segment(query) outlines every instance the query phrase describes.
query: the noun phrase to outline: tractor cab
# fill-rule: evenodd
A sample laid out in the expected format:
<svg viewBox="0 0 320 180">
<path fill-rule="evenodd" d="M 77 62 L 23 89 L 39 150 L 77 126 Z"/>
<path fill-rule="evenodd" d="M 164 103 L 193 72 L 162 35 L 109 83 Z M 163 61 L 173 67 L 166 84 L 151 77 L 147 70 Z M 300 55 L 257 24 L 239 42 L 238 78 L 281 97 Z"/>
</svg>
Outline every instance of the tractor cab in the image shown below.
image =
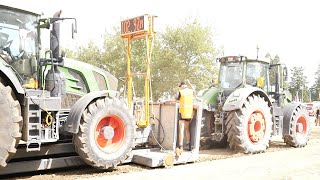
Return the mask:
<svg viewBox="0 0 320 180">
<path fill-rule="evenodd" d="M 24 81 L 31 76 L 36 75 L 37 66 L 36 59 L 36 53 L 38 48 L 37 25 L 38 14 L 33 13 L 21 10 L 17 10 L 13 8 L 5 7 L 5 6 L 0 8 L 0 53 L 1 59 L 14 68 L 21 78 L 20 81 Z"/>
<path fill-rule="evenodd" d="M 265 61 L 249 59 L 244 56 L 227 56 L 218 59 L 220 63 L 219 83 L 219 87 L 226 90 L 231 92 L 240 87 L 244 87 L 249 86 L 258 87 L 266 91 L 268 90 L 268 73 L 269 63 Z"/>
<path fill-rule="evenodd" d="M 53 75 L 56 81 L 59 73 L 57 66 L 59 65 L 63 65 L 63 55 L 60 55 L 60 21 L 68 19 L 72 19 L 76 22 L 75 18 L 60 18 L 61 11 L 59 11 L 51 18 L 40 19 L 40 14 L 16 8 L 3 5 L 0 5 L 0 61 L 4 62 L 6 67 L 10 67 L 17 77 L 20 85 L 27 89 L 35 89 L 42 88 L 44 80 L 51 81 Z M 41 51 L 40 35 L 41 29 L 51 29 L 50 34 L 50 50 L 46 51 L 46 55 L 47 59 L 40 59 L 40 49 Z M 51 75 L 49 72 L 49 76 L 45 77 L 43 72 L 47 65 L 51 68 Z M 46 87 L 46 90 L 52 91 L 53 87 Z M 76 32 L 76 28 L 73 28 L 72 34 Z"/>
<path fill-rule="evenodd" d="M 237 89 L 243 87 L 258 87 L 269 95 L 274 101 L 278 106 L 282 106 L 286 104 L 292 100 L 291 96 L 289 92 L 284 90 L 284 83 L 288 78 L 287 67 L 282 64 L 270 64 L 268 60 L 262 59 L 264 60 L 249 59 L 244 56 L 227 56 L 218 59 L 220 63 L 219 83 L 219 87 L 224 93 L 227 96 Z"/>
</svg>

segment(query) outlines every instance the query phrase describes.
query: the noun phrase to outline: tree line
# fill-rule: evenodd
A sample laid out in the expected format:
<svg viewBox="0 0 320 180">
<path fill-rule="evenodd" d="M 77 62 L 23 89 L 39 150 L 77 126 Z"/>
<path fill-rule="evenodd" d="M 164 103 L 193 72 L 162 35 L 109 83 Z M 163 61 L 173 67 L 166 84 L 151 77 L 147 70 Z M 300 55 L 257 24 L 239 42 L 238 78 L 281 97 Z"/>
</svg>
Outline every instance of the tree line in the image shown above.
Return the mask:
<svg viewBox="0 0 320 180">
<path fill-rule="evenodd" d="M 289 82 L 290 83 L 284 82 L 284 87 L 288 89 L 292 95 L 294 99 L 294 100 L 299 101 L 305 102 L 320 101 L 320 64 L 319 64 L 315 73 L 315 78 L 312 86 L 308 88 L 308 82 L 307 78 L 304 73 L 304 68 L 301 66 L 295 66 L 290 69 L 291 73 L 291 78 Z M 265 56 L 271 59 L 271 64 L 277 64 L 281 63 L 280 58 L 277 54 L 274 58 L 271 57 L 269 53 Z M 272 81 L 272 79 L 275 79 L 275 72 L 270 72 L 270 81 Z"/>
<path fill-rule="evenodd" d="M 178 27 L 167 26 L 162 32 L 157 32 L 152 46 L 151 67 L 152 93 L 154 101 L 166 94 L 175 95 L 178 89 L 177 87 L 180 81 L 188 79 L 195 86 L 198 91 L 208 87 L 212 81 L 218 77 L 218 66 L 216 59 L 219 55 L 221 50 L 216 47 L 213 40 L 214 34 L 211 27 L 202 25 L 198 20 L 192 19 L 184 22 Z M 119 81 L 119 87 L 126 84 L 127 40 L 120 38 L 120 29 L 115 27 L 111 33 L 105 32 L 103 45 L 101 48 L 92 41 L 85 46 L 80 46 L 76 51 L 66 50 L 67 57 L 74 58 L 91 64 L 104 69 L 108 71 L 122 81 Z M 291 78 L 289 83 L 284 83 L 286 88 L 290 91 L 294 98 L 297 94 L 305 102 L 320 100 L 320 63 L 315 74 L 316 78 L 312 87 L 307 87 L 308 82 L 303 67 L 296 66 L 291 69 Z M 145 73 L 146 45 L 145 38 L 131 41 L 131 71 L 134 73 Z M 143 96 L 144 90 L 144 78 L 136 75 L 133 79 L 134 92 L 137 97 Z M 280 63 L 280 58 L 277 54 L 273 59 L 269 53 L 265 56 L 271 59 L 271 63 Z M 275 72 L 270 72 L 270 81 L 275 78 Z"/>
<path fill-rule="evenodd" d="M 156 100 L 166 94 L 175 95 L 178 90 L 178 83 L 188 79 L 196 88 L 197 91 L 208 87 L 213 78 L 217 77 L 218 71 L 216 60 L 218 50 L 214 45 L 212 27 L 201 25 L 198 20 L 194 19 L 193 20 L 185 21 L 182 26 L 176 27 L 167 26 L 163 32 L 157 32 L 152 46 L 151 67 L 151 84 L 153 100 Z M 87 46 L 80 46 L 76 51 L 66 50 L 68 57 L 77 59 L 105 69 L 121 80 L 119 86 L 126 85 L 127 40 L 120 38 L 120 28 L 114 28 L 112 33 L 105 32 L 103 48 L 98 47 L 93 41 L 89 42 Z M 145 72 L 146 48 L 146 43 L 144 38 L 131 41 L 131 71 L 134 73 L 141 73 Z M 144 92 L 144 77 L 140 76 L 134 76 L 133 80 L 134 92 L 137 97 L 142 96 Z"/>
</svg>

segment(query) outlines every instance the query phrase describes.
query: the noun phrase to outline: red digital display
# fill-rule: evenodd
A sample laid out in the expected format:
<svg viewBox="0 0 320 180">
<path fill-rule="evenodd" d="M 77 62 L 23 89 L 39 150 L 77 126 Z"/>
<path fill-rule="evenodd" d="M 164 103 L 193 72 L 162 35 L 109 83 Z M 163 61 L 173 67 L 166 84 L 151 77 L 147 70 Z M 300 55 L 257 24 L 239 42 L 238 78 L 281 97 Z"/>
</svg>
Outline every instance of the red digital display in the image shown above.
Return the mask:
<svg viewBox="0 0 320 180">
<path fill-rule="evenodd" d="M 141 16 L 130 19 L 126 19 L 128 20 L 121 21 L 121 35 L 132 34 L 136 32 L 139 32 L 145 30 L 144 28 L 145 20 L 145 16 Z"/>
</svg>

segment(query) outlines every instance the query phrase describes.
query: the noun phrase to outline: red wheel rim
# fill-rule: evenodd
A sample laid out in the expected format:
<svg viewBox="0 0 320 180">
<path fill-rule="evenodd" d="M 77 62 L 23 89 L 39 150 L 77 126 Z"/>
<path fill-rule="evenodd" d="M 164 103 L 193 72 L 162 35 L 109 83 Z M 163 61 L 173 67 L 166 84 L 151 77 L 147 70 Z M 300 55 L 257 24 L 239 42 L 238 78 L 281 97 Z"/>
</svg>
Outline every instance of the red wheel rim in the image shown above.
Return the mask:
<svg viewBox="0 0 320 180">
<path fill-rule="evenodd" d="M 124 141 L 125 133 L 125 127 L 122 121 L 118 116 L 114 115 L 108 115 L 101 119 L 98 123 L 95 130 L 95 139 L 96 143 L 101 150 L 107 153 L 112 153 L 116 151 L 120 148 Z M 104 133 L 104 128 L 108 128 L 111 131 L 113 131 L 113 136 L 112 136 L 108 139 Z"/>
<path fill-rule="evenodd" d="M 254 111 L 250 116 L 248 122 L 248 136 L 251 142 L 255 144 L 262 140 L 265 134 L 266 126 L 266 121 L 264 116 L 262 112 L 260 111 Z"/>
<path fill-rule="evenodd" d="M 300 116 L 297 121 L 296 126 L 296 134 L 299 134 L 303 136 L 306 135 L 307 129 L 307 121 L 305 117 L 304 116 Z"/>
</svg>

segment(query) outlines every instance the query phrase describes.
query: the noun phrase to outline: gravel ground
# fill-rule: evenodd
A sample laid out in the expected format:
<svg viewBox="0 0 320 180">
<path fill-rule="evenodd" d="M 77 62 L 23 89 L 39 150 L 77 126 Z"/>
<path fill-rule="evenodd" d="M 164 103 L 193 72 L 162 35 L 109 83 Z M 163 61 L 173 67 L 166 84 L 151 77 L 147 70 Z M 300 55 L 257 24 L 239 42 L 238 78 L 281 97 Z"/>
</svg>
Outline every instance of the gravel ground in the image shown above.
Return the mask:
<svg viewBox="0 0 320 180">
<path fill-rule="evenodd" d="M 50 179 L 58 180 L 81 179 L 91 178 L 98 177 L 134 172 L 141 171 L 149 171 L 153 169 L 135 164 L 126 164 L 118 167 L 112 171 L 104 171 L 95 169 L 88 166 L 80 168 L 73 168 L 58 170 L 53 170 L 44 172 L 44 174 L 26 174 L 22 176 L 18 177 L 13 177 L 10 179 L 40 180 L 41 179 L 51 180 Z M 229 148 L 225 148 L 221 149 L 201 150 L 200 155 L 198 162 L 212 161 L 214 160 L 246 156 L 245 154 L 232 152 Z M 293 148 L 286 145 L 280 137 L 274 137 L 266 153 L 271 152 L 278 151 L 282 151 Z M 320 143 L 319 139 L 320 135 L 320 127 L 313 126 L 311 136 L 308 145 L 309 146 Z M 192 165 L 197 165 L 197 162 Z"/>
</svg>

